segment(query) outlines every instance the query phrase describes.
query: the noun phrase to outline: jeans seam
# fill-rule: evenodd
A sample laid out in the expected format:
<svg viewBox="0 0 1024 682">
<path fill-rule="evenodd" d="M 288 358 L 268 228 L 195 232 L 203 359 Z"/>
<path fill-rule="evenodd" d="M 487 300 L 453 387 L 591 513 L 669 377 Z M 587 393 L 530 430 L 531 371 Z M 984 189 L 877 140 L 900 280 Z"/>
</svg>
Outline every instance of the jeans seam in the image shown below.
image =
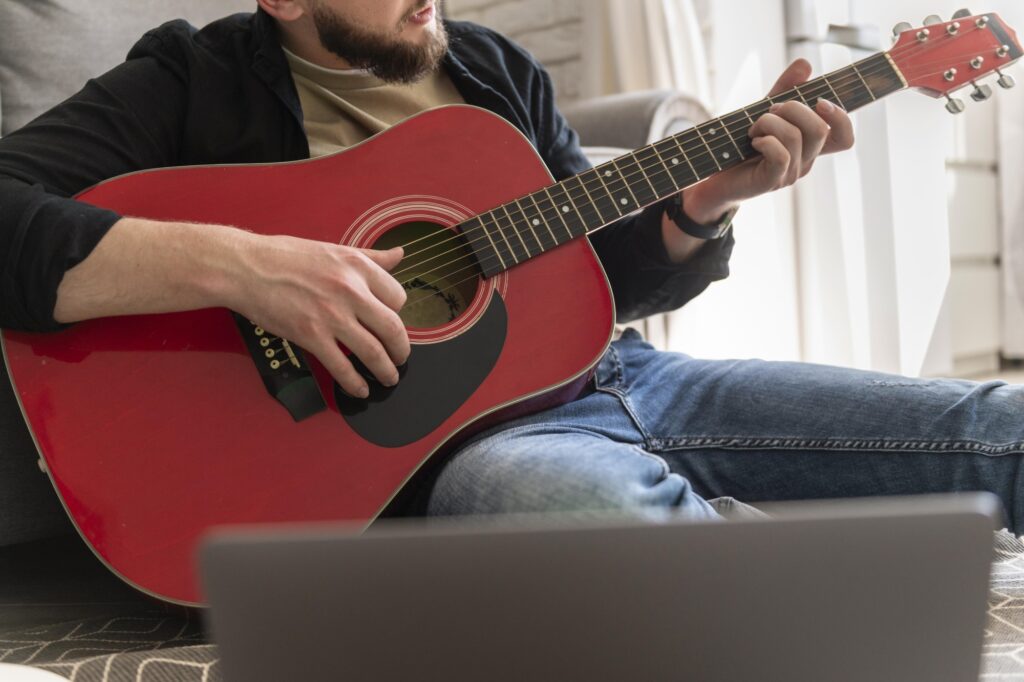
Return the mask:
<svg viewBox="0 0 1024 682">
<path fill-rule="evenodd" d="M 625 391 L 618 388 L 610 387 L 602 387 L 597 390 L 616 396 L 619 401 L 640 433 L 643 439 L 645 447 L 651 446 L 653 441 L 651 436 L 639 418 L 634 408 Z"/>
<path fill-rule="evenodd" d="M 1024 453 L 1024 443 L 1018 442 L 996 445 L 978 441 L 964 440 L 957 441 L 939 440 L 846 439 L 837 438 L 812 439 L 789 437 L 723 437 L 701 436 L 669 438 L 650 438 L 645 434 L 651 449 L 657 451 L 663 451 L 709 447 L 733 449 L 847 450 L 854 451 L 865 450 L 895 452 L 949 452 L 956 451 L 994 455 Z"/>
</svg>

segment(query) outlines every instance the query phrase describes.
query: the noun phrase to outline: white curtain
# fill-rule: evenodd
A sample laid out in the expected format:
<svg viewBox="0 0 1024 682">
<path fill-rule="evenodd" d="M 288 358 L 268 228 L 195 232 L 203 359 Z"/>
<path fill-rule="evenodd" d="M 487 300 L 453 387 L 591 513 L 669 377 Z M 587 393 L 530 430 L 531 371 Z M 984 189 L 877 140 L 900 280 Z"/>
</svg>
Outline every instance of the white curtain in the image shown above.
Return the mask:
<svg viewBox="0 0 1024 682">
<path fill-rule="evenodd" d="M 680 91 L 696 98 L 708 109 L 710 100 L 709 69 L 700 22 L 693 0 L 587 0 L 584 24 L 584 44 L 581 60 L 586 67 L 581 92 L 584 99 L 631 91 L 669 89 Z M 664 348 L 669 346 L 669 317 L 664 315 L 651 318 L 635 325 L 652 344 Z"/>
<path fill-rule="evenodd" d="M 708 67 L 701 27 L 693 0 L 587 0 L 584 27 L 585 32 L 582 59 L 587 66 L 582 93 L 583 97 L 593 97 L 622 92 L 651 89 L 676 89 L 696 97 L 706 104 L 710 101 Z"/>
<path fill-rule="evenodd" d="M 999 92 L 996 102 L 998 107 L 998 148 L 1001 190 L 1003 290 L 1003 352 L 1006 357 L 1024 360 L 1024 96 L 1024 79 L 1018 67 L 1008 70 L 1020 84 L 1016 89 L 1005 93 Z M 1024 28 L 1024 9 L 1019 2 L 997 2 L 997 8 L 1007 23 L 1020 31 Z"/>
</svg>

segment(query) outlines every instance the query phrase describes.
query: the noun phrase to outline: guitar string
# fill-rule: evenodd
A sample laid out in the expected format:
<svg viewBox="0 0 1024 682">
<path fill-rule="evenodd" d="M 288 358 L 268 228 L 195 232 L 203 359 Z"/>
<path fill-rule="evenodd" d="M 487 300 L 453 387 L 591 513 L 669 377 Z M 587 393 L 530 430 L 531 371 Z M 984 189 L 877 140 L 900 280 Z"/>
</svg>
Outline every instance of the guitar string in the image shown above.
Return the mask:
<svg viewBox="0 0 1024 682">
<path fill-rule="evenodd" d="M 684 155 L 688 152 L 693 153 L 694 151 L 698 152 L 691 161 L 695 160 L 702 163 L 705 157 L 710 157 L 710 151 L 702 151 L 702 147 L 706 147 L 703 140 L 698 141 L 693 135 L 694 132 L 700 136 L 699 129 L 703 126 L 708 130 L 712 130 L 716 127 L 708 124 L 721 121 L 723 129 L 724 127 L 732 139 L 734 132 L 731 127 L 734 123 L 741 122 L 741 129 L 746 126 L 746 122 L 742 121 L 743 118 L 751 119 L 750 115 L 750 111 L 762 106 L 766 103 L 772 103 L 772 100 L 789 101 L 786 98 L 794 99 L 799 98 L 805 101 L 818 95 L 816 91 L 809 97 L 808 93 L 802 92 L 800 88 L 808 86 L 806 83 L 773 97 L 766 98 L 757 103 L 740 110 L 726 114 L 713 121 L 706 122 L 697 126 L 690 130 L 679 134 L 678 136 L 670 137 L 634 151 L 631 155 L 636 159 L 632 163 L 638 167 L 639 171 L 621 177 L 621 182 L 628 186 L 623 188 L 629 189 L 635 179 L 639 179 L 640 175 L 647 175 L 644 169 L 638 162 L 640 154 L 644 152 L 652 152 L 656 155 L 661 156 L 660 152 L 656 148 L 656 146 L 664 143 L 671 139 L 679 146 Z M 885 52 L 880 52 L 856 63 L 850 67 L 846 67 L 836 71 L 848 71 L 839 78 L 833 81 L 828 81 L 827 75 L 810 82 L 815 84 L 813 90 L 821 89 L 823 94 L 827 94 L 830 89 L 838 88 L 842 89 L 852 84 L 856 85 L 859 80 L 864 80 L 865 76 L 870 77 L 884 72 L 892 67 L 887 60 L 883 61 L 877 59 L 886 54 Z M 485 233 L 485 238 L 490 234 L 484 226 L 486 224 L 482 217 L 493 214 L 495 225 L 498 229 L 497 236 L 497 242 L 505 241 L 508 248 L 507 253 L 512 256 L 512 259 L 517 261 L 515 251 L 510 242 L 505 234 L 505 228 L 502 228 L 500 218 L 496 213 L 497 208 L 504 208 L 502 207 L 498 207 L 474 217 L 474 219 L 479 219 L 481 226 L 472 230 L 467 230 L 458 235 L 453 236 L 448 239 L 428 245 L 426 248 L 414 252 L 405 256 L 404 261 L 415 256 L 438 247 L 450 241 L 458 240 L 460 236 L 467 236 L 472 232 L 481 232 Z M 888 54 L 895 54 L 903 58 L 909 53 L 917 51 L 918 52 L 934 49 L 935 42 L 931 46 L 924 44 L 918 44 L 910 45 L 900 49 L 894 49 Z M 452 251 L 449 251 L 441 254 L 437 254 L 418 263 L 408 266 L 394 275 L 396 277 L 414 268 L 420 267 L 425 263 L 440 257 Z M 592 189 L 596 191 L 600 191 L 600 187 L 596 184 L 588 185 L 580 176 L 587 174 L 587 170 L 576 177 L 584 191 L 588 192 Z M 738 149 L 739 145 L 734 144 L 735 141 L 731 139 L 730 141 L 722 140 L 722 144 L 717 144 L 713 147 L 710 147 L 711 151 L 727 149 L 734 146 Z M 862 64 L 873 59 L 879 62 L 863 70 L 857 70 L 855 66 L 859 63 Z M 402 245 L 406 248 L 418 242 L 431 238 L 436 235 L 427 235 Z M 513 223 L 509 225 L 516 236 L 519 236 L 521 241 L 523 233 L 529 236 Z M 542 189 L 507 204 L 516 203 L 524 199 L 531 198 L 545 190 Z M 561 189 L 571 203 L 575 206 L 574 198 L 567 188 Z M 542 210 L 538 204 L 539 213 L 542 218 L 548 223 L 546 212 L 551 210 L 551 207 Z M 974 28 L 961 32 L 959 36 L 965 36 L 973 31 L 980 30 L 973 24 Z M 471 245 L 483 241 L 482 239 L 474 237 L 467 242 Z M 965 57 L 977 53 L 975 51 L 962 55 L 958 55 L 952 58 L 955 62 L 961 56 Z M 868 87 L 861 82 L 861 87 L 865 88 L 871 97 L 873 95 Z M 688 135 L 690 139 L 684 139 L 681 146 L 677 138 L 681 138 Z M 611 164 L 604 164 L 594 169 L 588 169 L 596 171 Z M 730 122 L 727 120 L 733 117 L 738 117 L 739 121 Z M 656 174 L 660 172 L 667 172 L 667 166 L 665 171 L 653 170 L 652 172 Z M 544 248 L 539 239 L 534 239 L 542 248 Z M 612 179 L 613 184 L 619 182 L 619 179 Z M 679 157 L 669 156 L 669 161 Z M 600 215 L 600 210 L 595 210 L 599 217 L 604 217 Z M 562 183 L 558 183 L 552 187 L 559 187 Z M 915 66 L 914 68 L 919 69 L 924 68 L 921 66 Z M 817 99 L 829 99 L 826 97 L 817 97 Z M 855 69 L 853 73 L 848 72 L 851 68 Z M 596 208 L 597 206 L 596 202 L 591 202 Z M 500 251 L 496 245 L 494 251 Z M 932 65 L 928 63 L 923 66 L 925 67 Z M 914 76 L 920 78 L 921 73 Z M 647 160 L 651 160 L 655 157 L 651 156 Z M 529 250 L 527 247 L 526 251 L 529 257 Z M 520 208 L 520 213 L 526 214 Z M 690 147 L 684 146 L 692 143 Z M 842 102 L 836 102 L 841 106 Z M 759 116 L 763 114 L 755 112 Z M 948 65 L 948 58 L 945 64 Z M 582 196 L 575 199 L 582 199 Z M 510 241 L 514 244 L 514 239 Z M 616 171 L 619 171 L 616 165 Z M 461 247 L 452 250 L 458 250 Z M 592 179 L 588 179 L 592 183 Z M 935 73 L 941 73 L 941 71 Z"/>
<path fill-rule="evenodd" d="M 463 279 L 435 292 L 439 294 L 447 292 L 467 282 L 477 279 L 479 275 L 475 273 Z M 467 270 L 476 268 L 477 264 L 474 262 L 467 266 L 446 274 L 449 276 L 453 276 L 459 273 Z M 914 77 L 925 77 L 944 72 L 942 71 L 937 71 L 930 74 L 919 74 Z M 411 308 L 430 299 L 425 299 L 420 301 L 410 304 L 405 308 Z M 466 256 L 454 259 L 445 265 L 450 265 L 466 258 Z M 420 289 L 425 287 L 414 287 L 412 290 Z M 418 276 L 423 276 L 430 273 L 422 273 Z M 589 234 L 597 229 L 586 232 Z M 436 269 L 429 272 L 433 272 L 440 268 Z"/>
<path fill-rule="evenodd" d="M 451 277 L 467 270 L 476 270 L 478 265 L 471 254 L 465 254 L 462 256 L 451 260 L 444 264 L 425 273 L 420 273 L 417 277 L 422 277 L 469 258 L 470 260 L 469 264 L 463 267 L 445 274 L 447 277 Z M 479 274 L 475 272 L 468 277 L 458 281 L 443 289 L 439 290 L 434 293 L 444 293 L 456 288 L 462 284 L 477 278 Z M 490 256 L 481 260 L 480 264 L 485 265 L 495 260 L 496 256 Z M 410 290 L 414 291 L 419 289 L 427 288 L 422 286 L 420 287 L 412 287 Z M 425 301 L 421 301 L 410 304 L 408 307 L 412 307 Z M 601 228 L 597 228 L 586 233 L 588 234 Z"/>
<path fill-rule="evenodd" d="M 856 64 L 853 65 L 854 71 L 852 74 L 848 72 L 842 77 L 833 81 L 828 80 L 827 75 L 811 82 L 815 84 L 814 88 L 821 88 L 823 85 L 829 89 L 840 88 L 844 88 L 851 84 L 857 84 L 857 80 L 864 81 L 863 76 L 872 76 L 885 71 L 888 66 L 888 62 L 883 62 L 877 58 L 887 53 L 881 52 L 858 62 L 859 63 L 864 63 L 870 60 L 874 59 L 878 62 L 867 69 L 861 70 L 856 70 Z M 730 137 L 733 138 L 731 124 L 728 119 L 732 117 L 739 117 L 741 126 L 746 125 L 741 119 L 745 117 L 751 121 L 750 110 L 762 106 L 765 101 L 771 102 L 772 99 L 784 100 L 785 98 L 790 97 L 793 92 L 796 92 L 796 98 L 800 98 L 806 102 L 809 96 L 800 90 L 801 86 L 806 87 L 806 83 L 789 91 L 750 106 L 745 109 L 727 114 L 716 120 L 722 121 L 722 125 L 726 130 Z M 490 215 L 494 221 L 494 227 L 498 228 L 497 233 L 501 237 L 496 241 L 500 244 L 503 239 L 508 249 L 508 254 L 518 263 L 516 256 L 515 250 L 513 246 L 515 240 L 509 241 L 501 224 L 500 216 L 496 214 L 496 208 L 474 217 L 480 221 L 480 227 L 475 229 L 476 232 L 487 232 L 484 217 Z M 632 154 L 635 160 L 632 162 L 638 167 L 639 171 L 623 177 L 622 181 L 631 185 L 634 178 L 639 178 L 640 174 L 647 175 L 642 165 L 638 163 L 640 154 L 644 152 L 649 152 L 653 151 L 654 155 L 662 156 L 656 146 L 664 143 L 673 138 L 668 138 L 665 140 L 659 141 L 640 149 L 636 150 Z M 674 140 L 684 153 L 696 150 L 700 152 L 695 158 L 699 161 L 702 157 L 710 155 L 709 153 L 703 152 L 700 147 L 704 146 L 704 140 L 697 142 L 693 137 L 692 132 L 699 131 L 700 126 L 704 126 L 709 132 L 714 130 L 715 126 L 708 124 L 716 122 L 712 121 L 694 127 L 694 130 L 681 132 L 680 137 L 690 132 L 690 140 L 684 140 L 684 143 L 694 142 L 695 144 L 689 148 L 683 145 L 678 145 L 678 140 Z M 911 45 L 901 49 L 891 51 L 891 54 L 898 54 L 905 57 L 905 53 L 915 51 L 913 50 L 922 51 L 928 49 L 934 49 L 934 42 L 931 46 Z M 462 247 L 457 248 L 440 254 L 436 254 L 424 260 L 419 263 L 413 264 L 395 274 L 396 277 L 414 268 L 420 267 L 425 263 L 438 258 L 453 250 L 457 250 Z M 409 259 L 416 255 L 423 253 L 439 246 L 443 245 L 447 241 L 440 241 L 430 245 L 423 249 L 407 255 L 404 259 Z M 529 251 L 522 237 L 523 231 L 513 223 L 509 225 L 515 235 L 519 237 L 522 242 L 528 256 L 530 256 Z M 579 174 L 576 178 L 585 192 L 589 193 L 589 189 L 599 190 L 596 184 L 589 187 L 584 179 L 580 178 L 587 172 Z M 716 144 L 714 149 L 718 150 L 727 149 L 731 146 L 735 146 L 738 150 L 740 146 L 734 144 L 735 140 L 730 138 L 730 141 L 723 141 L 722 144 Z M 549 225 L 548 229 L 550 229 L 547 212 L 551 210 L 551 207 L 543 208 L 538 204 L 539 213 L 544 220 Z M 561 187 L 563 192 L 575 208 L 575 201 L 573 196 L 567 189 L 559 184 L 555 186 Z M 538 190 L 533 193 L 511 203 L 515 203 L 525 218 L 525 214 L 518 205 L 519 200 L 528 198 L 532 199 L 533 195 L 539 195 L 543 190 Z M 429 238 L 436 235 L 426 235 L 426 236 L 408 243 L 406 246 Z M 958 35 L 963 36 L 968 34 L 973 30 L 978 30 L 977 27 L 963 32 Z M 459 235 L 451 236 L 448 241 L 452 241 L 458 239 Z M 470 245 L 482 240 L 476 239 L 470 239 Z M 863 83 L 860 84 L 873 96 L 869 88 Z M 539 239 L 534 239 L 542 249 L 544 248 Z M 665 172 L 668 170 L 667 165 L 665 171 L 653 170 L 653 173 Z M 595 210 L 599 217 L 604 218 L 600 214 L 600 210 Z M 847 71 L 852 67 L 847 67 L 839 71 Z M 654 156 L 650 156 L 647 161 L 653 160 Z M 467 235 L 470 231 L 468 230 L 461 234 Z M 495 250 L 500 251 L 496 244 Z M 668 157 L 673 160 L 678 157 Z M 761 116 L 760 111 L 756 115 Z M 617 165 L 615 170 L 619 171 Z M 617 182 L 617 179 L 611 182 Z M 827 90 L 823 91 L 827 94 Z M 596 202 L 592 202 L 596 206 Z M 602 168 L 604 165 L 597 168 Z M 564 219 L 561 220 L 564 224 Z M 558 222 L 555 222 L 556 227 Z M 556 211 L 555 215 L 558 215 Z M 582 197 L 577 198 L 582 199 Z"/>
<path fill-rule="evenodd" d="M 427 258 L 412 266 L 405 268 L 394 275 L 397 279 L 397 276 L 403 273 L 419 267 L 430 261 L 452 252 L 462 250 L 466 245 L 471 246 L 475 243 L 480 241 L 478 238 L 459 245 L 454 248 L 440 254 Z M 463 254 L 455 258 L 445 262 L 426 272 L 420 272 L 416 274 L 417 278 L 426 276 L 444 268 L 469 258 L 473 259 L 473 254 L 469 254 L 463 253 Z M 662 171 L 656 171 L 648 178 L 653 177 L 655 181 L 659 180 L 663 181 L 665 178 L 659 178 L 658 175 L 660 173 L 668 176 L 668 178 L 672 183 L 674 187 L 677 184 L 674 177 L 668 171 L 667 166 L 666 169 Z M 545 222 L 549 222 L 546 214 L 551 211 L 551 207 L 540 210 L 539 215 L 544 218 Z M 489 256 L 485 259 L 481 259 L 481 264 L 484 265 L 490 264 L 497 256 Z M 457 240 L 458 236 L 434 244 L 431 248 L 436 247 L 449 242 Z M 705 170 L 709 172 L 714 170 L 717 166 L 717 162 L 714 166 L 708 166 L 706 165 L 702 167 L 701 173 L 702 175 Z M 734 142 L 731 142 L 725 145 L 721 145 L 716 148 L 720 149 L 734 146 L 738 148 L 738 144 Z M 594 213 L 599 216 L 601 213 L 595 202 L 594 204 L 595 208 Z M 452 275 L 457 274 L 467 268 L 463 268 L 447 274 Z M 664 190 L 669 193 L 670 193 L 676 189 L 682 189 L 673 187 L 675 188 Z M 654 186 L 652 181 L 651 185 L 657 194 L 658 190 Z M 638 177 L 641 173 L 635 173 L 632 177 Z M 731 115 L 727 115 L 721 118 L 726 120 Z M 865 72 L 865 75 L 875 75 L 870 72 Z M 572 201 L 572 196 L 566 192 L 566 194 Z M 575 238 L 583 235 L 573 235 L 573 238 Z M 800 94 L 806 98 L 805 92 Z M 403 283 L 404 284 L 412 283 L 411 281 Z M 821 87 L 822 83 L 815 87 Z M 782 96 L 776 96 L 776 98 L 780 98 Z M 501 229 L 500 225 L 495 224 Z M 740 141 L 744 141 L 741 137 Z M 654 153 L 658 153 L 656 149 Z M 513 224 L 512 228 L 516 228 Z M 466 267 L 472 267 L 472 263 L 471 265 Z M 660 142 L 655 144 L 662 144 Z M 567 232 L 571 235 L 573 233 Z M 726 127 L 727 124 L 722 126 Z M 706 153 L 704 156 L 708 156 Z M 556 211 L 555 215 L 558 215 Z M 429 249 L 424 249 L 425 251 Z"/>
<path fill-rule="evenodd" d="M 634 153 L 637 158 L 633 163 L 640 168 L 640 172 L 627 177 L 637 177 L 642 174 L 646 176 L 648 183 L 655 192 L 656 197 L 658 193 L 669 194 L 682 188 L 676 181 L 667 164 L 663 164 L 665 168 L 652 170 L 650 174 L 643 170 L 639 162 L 652 161 L 656 156 L 660 157 L 663 162 L 665 157 L 671 159 L 674 157 L 668 156 L 664 156 L 656 147 L 652 147 L 650 150 L 642 149 Z M 530 197 L 532 201 L 536 204 L 537 214 L 543 221 L 553 239 L 554 235 L 550 228 L 553 224 L 557 230 L 559 220 L 563 223 L 564 228 L 572 240 L 580 235 L 573 234 L 564 218 L 558 213 L 556 208 L 553 203 L 554 199 L 550 192 L 545 192 L 548 197 L 548 206 L 541 207 L 545 197 L 540 197 L 542 202 L 537 202 L 534 196 L 538 195 L 545 190 L 540 190 Z M 511 220 L 511 216 L 507 227 L 502 227 L 500 215 L 496 215 L 493 210 L 484 216 L 489 215 L 494 222 L 494 226 L 498 228 L 502 237 L 497 239 L 498 243 L 504 238 L 508 247 L 508 253 L 517 265 L 519 261 L 516 257 L 515 249 L 511 246 L 515 240 L 508 240 L 506 235 L 504 234 L 506 229 L 511 229 L 515 235 L 519 237 L 525 248 L 526 246 L 522 236 L 524 233 L 516 226 L 514 221 Z M 470 239 L 464 244 L 460 244 L 449 250 L 424 259 L 418 263 L 409 266 L 396 273 L 396 277 L 404 273 L 421 267 L 430 261 L 435 260 L 453 252 L 462 250 L 465 245 L 471 246 L 483 240 L 480 239 Z M 464 253 L 462 255 L 441 264 L 425 273 L 421 272 L 417 273 L 416 277 L 421 277 L 435 272 L 458 262 L 472 256 Z M 701 171 L 693 180 L 699 180 L 701 175 L 705 173 L 712 173 L 718 165 L 716 161 L 713 167 L 706 164 L 708 154 L 697 155 L 698 163 L 702 164 Z M 607 208 L 602 209 L 600 203 L 592 200 L 590 201 L 590 210 L 601 220 L 606 221 L 601 212 L 607 212 Z M 578 196 L 574 197 L 570 192 L 568 186 L 564 186 L 559 188 L 574 207 L 578 200 L 584 200 L 582 196 Z M 486 257 L 480 261 L 482 265 L 488 264 L 496 259 L 500 261 L 501 250 L 495 246 L 495 255 Z M 435 243 L 422 251 L 425 251 L 459 239 L 459 234 L 455 236 Z M 739 150 L 741 145 L 736 142 L 736 135 L 732 135 L 733 140 L 728 143 L 715 147 L 719 149 L 734 147 Z M 596 185 L 589 187 L 585 181 L 578 177 L 576 177 L 580 188 L 584 188 L 584 192 L 589 192 L 589 189 L 594 189 L 599 192 Z M 731 131 L 731 126 L 735 123 L 728 120 L 732 114 L 721 117 L 723 127 Z M 667 176 L 673 187 L 660 190 L 655 186 L 656 183 L 662 184 L 666 178 L 661 176 Z M 808 95 L 815 96 L 819 94 L 812 89 L 798 93 L 803 99 L 807 99 Z M 516 201 L 516 209 L 523 218 L 528 218 L 526 212 Z M 653 155 L 648 156 L 646 159 L 640 158 L 640 154 L 646 151 L 652 151 Z M 739 141 L 745 145 L 749 144 L 749 140 L 745 139 L 745 136 L 739 136 Z M 534 241 L 536 241 L 543 251 L 551 247 L 546 247 L 535 237 Z M 623 216 L 617 215 L 611 220 L 605 222 L 613 222 Z M 873 76 L 875 72 L 864 71 L 864 75 Z M 487 224 L 483 218 L 478 216 L 482 225 Z M 579 218 L 582 214 L 577 208 L 576 217 Z M 659 146 L 668 140 L 664 140 L 654 144 Z M 740 154 L 742 160 L 750 157 L 744 157 L 741 149 Z M 526 248 L 528 258 L 534 255 L 529 253 L 529 249 Z M 927 74 L 915 74 L 915 77 L 920 77 Z M 819 88 L 826 84 L 822 83 L 815 86 Z M 609 203 L 611 199 L 610 196 L 604 200 Z M 619 181 L 613 180 L 612 185 Z M 776 99 L 782 99 L 780 94 Z M 824 90 L 821 94 L 827 94 Z M 631 190 L 630 188 L 623 187 L 626 189 Z M 556 242 L 555 246 L 560 245 Z M 743 116 L 748 115 L 745 112 Z M 741 114 L 735 114 L 737 117 Z M 543 233 L 543 229 L 539 231 Z M 571 188 L 574 190 L 578 188 Z"/>
</svg>

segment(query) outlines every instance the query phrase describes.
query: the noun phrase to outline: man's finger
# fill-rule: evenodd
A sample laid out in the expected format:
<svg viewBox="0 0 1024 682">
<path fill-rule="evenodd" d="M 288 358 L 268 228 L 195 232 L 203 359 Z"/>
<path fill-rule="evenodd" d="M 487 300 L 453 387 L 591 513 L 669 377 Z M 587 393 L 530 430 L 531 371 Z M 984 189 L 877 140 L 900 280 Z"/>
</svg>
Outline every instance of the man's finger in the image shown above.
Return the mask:
<svg viewBox="0 0 1024 682">
<path fill-rule="evenodd" d="M 808 169 L 820 153 L 830 133 L 829 126 L 825 119 L 817 114 L 814 110 L 799 102 L 791 101 L 780 106 L 774 110 L 775 115 L 788 122 L 800 130 L 801 138 L 801 165 L 804 170 Z"/>
<path fill-rule="evenodd" d="M 826 100 L 819 100 L 814 110 L 830 125 L 830 132 L 821 153 L 826 154 L 851 149 L 854 143 L 855 136 L 852 121 L 847 113 L 840 107 Z"/>
<path fill-rule="evenodd" d="M 769 98 L 789 90 L 798 85 L 807 81 L 812 73 L 812 66 L 806 59 L 800 58 L 791 63 L 778 79 L 769 94 Z"/>
</svg>

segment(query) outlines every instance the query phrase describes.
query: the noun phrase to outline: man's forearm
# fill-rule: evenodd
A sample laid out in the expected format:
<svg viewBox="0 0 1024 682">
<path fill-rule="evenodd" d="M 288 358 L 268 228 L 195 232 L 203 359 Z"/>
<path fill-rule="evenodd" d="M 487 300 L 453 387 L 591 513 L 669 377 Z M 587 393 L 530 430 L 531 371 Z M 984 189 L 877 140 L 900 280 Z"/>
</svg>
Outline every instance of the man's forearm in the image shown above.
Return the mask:
<svg viewBox="0 0 1024 682">
<path fill-rule="evenodd" d="M 111 228 L 88 257 L 66 273 L 58 289 L 54 317 L 58 322 L 67 323 L 105 316 L 172 312 L 227 305 L 227 293 L 239 253 L 252 237 L 250 233 L 231 227 L 161 222 L 124 217 Z"/>
</svg>

